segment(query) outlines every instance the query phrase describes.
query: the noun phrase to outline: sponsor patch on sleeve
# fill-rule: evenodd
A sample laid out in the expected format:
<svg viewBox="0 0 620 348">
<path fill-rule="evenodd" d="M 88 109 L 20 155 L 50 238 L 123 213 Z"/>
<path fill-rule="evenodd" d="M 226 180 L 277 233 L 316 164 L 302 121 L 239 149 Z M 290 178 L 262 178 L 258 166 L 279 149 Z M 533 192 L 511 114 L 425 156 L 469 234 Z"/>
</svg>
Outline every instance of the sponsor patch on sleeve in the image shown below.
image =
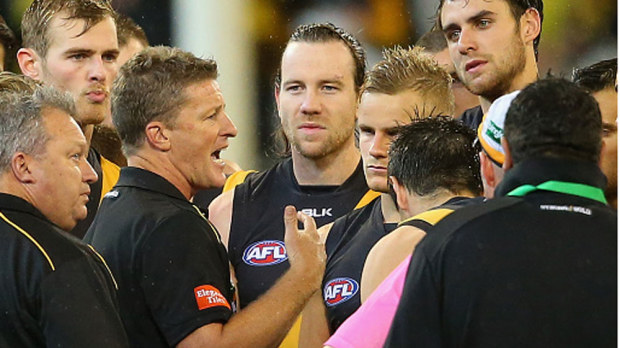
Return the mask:
<svg viewBox="0 0 620 348">
<path fill-rule="evenodd" d="M 199 310 L 201 310 L 218 306 L 223 306 L 231 309 L 230 305 L 226 299 L 218 289 L 210 285 L 202 285 L 194 288 L 194 292 L 198 307 Z"/>
</svg>

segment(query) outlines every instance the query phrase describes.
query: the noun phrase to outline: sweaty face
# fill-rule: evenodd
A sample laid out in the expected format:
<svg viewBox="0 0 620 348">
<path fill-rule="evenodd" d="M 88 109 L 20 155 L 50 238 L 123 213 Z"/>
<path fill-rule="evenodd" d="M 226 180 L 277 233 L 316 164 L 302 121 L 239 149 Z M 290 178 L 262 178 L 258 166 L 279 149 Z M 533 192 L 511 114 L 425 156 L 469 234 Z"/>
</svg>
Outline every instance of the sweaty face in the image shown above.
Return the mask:
<svg viewBox="0 0 620 348">
<path fill-rule="evenodd" d="M 360 136 L 359 142 L 367 185 L 373 190 L 385 193 L 389 192 L 388 185 L 388 176 L 387 169 L 389 160 L 388 153 L 389 148 L 400 126 L 408 124 L 415 118 L 415 110 L 423 111 L 424 105 L 424 99 L 416 92 L 408 91 L 392 95 L 377 93 L 364 93 L 359 104 L 358 115 L 358 125 Z"/>
<path fill-rule="evenodd" d="M 51 221 L 64 230 L 69 231 L 81 220 L 87 216 L 86 204 L 89 199 L 90 189 L 88 184 L 97 181 L 97 176 L 93 169 L 86 160 L 88 148 L 85 137 L 76 122 L 67 114 L 57 109 L 43 109 L 44 125 L 49 138 L 44 153 L 34 157 L 29 167 L 35 180 L 31 185 L 31 191 L 35 206 Z"/>
<path fill-rule="evenodd" d="M 74 98 L 77 109 L 77 118 L 81 124 L 99 124 L 111 113 L 110 104 L 110 88 L 118 70 L 116 61 L 118 54 L 118 47 L 116 35 L 116 29 L 113 19 L 108 16 L 81 35 L 85 21 L 80 19 L 70 20 L 63 19 L 62 13 L 53 17 L 48 30 L 49 41 L 49 47 L 46 57 L 41 62 L 41 80 L 61 90 L 70 92 Z"/>
<path fill-rule="evenodd" d="M 224 172 L 225 163 L 220 157 L 220 152 L 228 147 L 228 138 L 236 136 L 237 130 L 225 112 L 225 101 L 218 84 L 215 80 L 206 80 L 186 87 L 185 92 L 186 100 L 174 122 L 174 126 L 170 131 L 171 152 L 170 158 L 176 168 L 189 184 L 194 192 L 200 189 L 223 186 L 226 179 Z"/>
<path fill-rule="evenodd" d="M 355 71 L 353 57 L 344 43 L 337 41 L 317 43 L 295 42 L 288 45 L 282 57 L 281 76 L 282 83 L 276 98 L 281 123 L 287 137 L 292 146 L 293 154 L 297 153 L 306 158 L 318 159 L 338 151 L 348 143 L 352 143 L 355 126 L 356 98 L 353 73 Z"/>
<path fill-rule="evenodd" d="M 448 41 L 448 46 L 457 74 L 469 91 L 492 100 L 511 91 L 515 80 L 524 73 L 526 62 L 526 46 L 520 36 L 520 25 L 513 17 L 507 2 L 503 0 L 455 0 L 445 2 L 441 11 L 442 28 Z"/>
<path fill-rule="evenodd" d="M 618 117 L 617 92 L 612 88 L 605 88 L 607 89 L 592 93 L 593 97 L 597 100 L 601 111 L 604 131 L 603 138 L 605 144 L 601 159 L 601 168 L 604 174 L 607 176 L 608 182 L 606 193 L 608 197 L 615 197 L 617 193 L 617 131 Z"/>
</svg>

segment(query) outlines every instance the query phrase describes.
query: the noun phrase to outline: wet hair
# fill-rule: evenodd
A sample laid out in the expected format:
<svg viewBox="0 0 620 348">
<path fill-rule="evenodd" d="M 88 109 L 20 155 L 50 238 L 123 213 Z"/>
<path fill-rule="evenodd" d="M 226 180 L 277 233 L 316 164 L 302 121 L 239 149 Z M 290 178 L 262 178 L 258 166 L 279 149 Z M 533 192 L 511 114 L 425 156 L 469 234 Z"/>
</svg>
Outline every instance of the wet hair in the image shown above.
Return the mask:
<svg viewBox="0 0 620 348">
<path fill-rule="evenodd" d="M 468 191 L 475 195 L 480 195 L 482 191 L 482 185 L 479 168 L 479 148 L 473 145 L 476 136 L 473 130 L 448 116 L 436 116 L 416 119 L 412 123 L 400 127 L 398 135 L 390 146 L 389 155 L 388 175 L 393 176 L 412 193 L 422 196 L 431 195 L 439 190 L 447 190 L 453 193 Z"/>
<path fill-rule="evenodd" d="M 115 13 L 108 0 L 34 0 L 24 14 L 21 24 L 23 47 L 32 48 L 41 58 L 45 58 L 50 45 L 49 28 L 50 24 L 55 16 L 62 15 L 64 20 L 73 20 L 77 19 L 85 21 L 81 32 L 78 36 L 82 35 L 94 26 L 103 20 L 108 17 L 115 18 Z"/>
<path fill-rule="evenodd" d="M 512 15 L 519 27 L 521 17 L 528 9 L 532 8 L 536 10 L 539 14 L 541 23 L 540 24 L 540 32 L 538 36 L 534 39 L 533 44 L 534 51 L 536 59 L 538 59 L 538 47 L 540 39 L 542 33 L 543 11 L 543 0 L 502 0 L 506 1 L 510 8 Z M 440 14 L 444 3 L 452 1 L 454 0 L 439 0 L 439 5 L 437 13 L 437 21 L 436 25 L 438 28 L 442 28 L 441 22 L 441 18 Z M 466 3 L 470 0 L 465 0 Z"/>
<path fill-rule="evenodd" d="M 507 113 L 504 126 L 504 136 L 509 144 L 511 156 L 515 164 L 530 158 L 541 157 L 551 157 L 583 160 L 598 163 L 602 142 L 602 121 L 600 111 L 596 100 L 587 92 L 575 84 L 567 80 L 559 78 L 546 78 L 529 85 L 519 93 L 510 106 Z"/>
<path fill-rule="evenodd" d="M 147 48 L 135 56 L 122 66 L 112 88 L 112 119 L 122 141 L 123 145 L 123 151 L 127 157 L 131 155 L 145 142 L 145 128 L 148 123 L 158 120 L 173 128 L 179 110 L 186 101 L 185 89 L 193 84 L 212 79 L 216 79 L 218 74 L 216 61 L 209 59 L 201 59 L 181 49 L 161 46 Z"/>
<path fill-rule="evenodd" d="M 586 67 L 573 69 L 572 80 L 578 85 L 591 93 L 600 91 L 609 88 L 617 88 L 617 58 L 610 59 L 601 61 Z"/>
</svg>

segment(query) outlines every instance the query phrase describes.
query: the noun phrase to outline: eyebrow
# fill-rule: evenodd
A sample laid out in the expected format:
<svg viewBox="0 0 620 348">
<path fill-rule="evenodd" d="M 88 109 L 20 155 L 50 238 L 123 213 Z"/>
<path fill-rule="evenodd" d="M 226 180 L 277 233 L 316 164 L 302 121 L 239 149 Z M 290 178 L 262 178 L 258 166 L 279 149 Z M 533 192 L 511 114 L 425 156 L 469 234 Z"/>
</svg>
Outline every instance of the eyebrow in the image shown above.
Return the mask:
<svg viewBox="0 0 620 348">
<path fill-rule="evenodd" d="M 89 55 L 93 55 L 97 52 L 95 50 L 80 48 L 71 48 L 65 51 L 65 55 L 82 54 Z M 108 49 L 110 50 L 105 50 L 103 54 L 108 54 L 112 53 L 114 54 L 118 54 L 121 52 L 117 49 Z"/>
<path fill-rule="evenodd" d="M 470 24 L 475 22 L 481 19 L 482 18 L 490 16 L 495 16 L 496 14 L 497 13 L 487 10 L 481 10 L 476 14 L 470 17 L 465 21 Z M 442 27 L 442 31 L 445 32 L 456 29 L 458 29 L 460 26 L 455 23 L 450 23 Z"/>
</svg>

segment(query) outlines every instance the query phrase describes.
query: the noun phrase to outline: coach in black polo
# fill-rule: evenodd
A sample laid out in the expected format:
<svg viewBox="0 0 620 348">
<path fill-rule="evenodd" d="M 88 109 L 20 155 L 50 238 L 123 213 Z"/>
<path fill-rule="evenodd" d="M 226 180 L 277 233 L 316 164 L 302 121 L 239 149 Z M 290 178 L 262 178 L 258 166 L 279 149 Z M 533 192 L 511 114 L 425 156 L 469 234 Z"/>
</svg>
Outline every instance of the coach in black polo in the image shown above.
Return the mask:
<svg viewBox="0 0 620 348">
<path fill-rule="evenodd" d="M 0 203 L 0 347 L 128 347 L 128 342 L 117 309 L 115 282 L 103 259 L 91 248 L 66 232 L 87 216 L 86 204 L 89 192 L 89 184 L 97 180 L 97 176 L 86 160 L 88 146 L 81 130 L 71 116 L 75 113 L 72 99 L 49 88 L 34 89 L 23 77 L 3 75 L 0 98 Z"/>
<path fill-rule="evenodd" d="M 601 151 L 602 121 L 596 101 L 574 84 L 560 79 L 546 79 L 534 83 L 522 90 L 512 102 L 505 119 L 503 145 L 505 176 L 495 191 L 495 198 L 477 207 L 465 207 L 441 221 L 416 248 L 408 271 L 403 294 L 385 347 L 617 347 L 617 213 L 606 204 L 604 192 L 606 180 L 598 166 Z"/>
<path fill-rule="evenodd" d="M 318 289 L 324 267 L 324 253 L 315 228 L 297 231 L 298 218 L 308 225 L 312 222 L 289 206 L 286 211 L 287 247 L 293 248 L 290 270 L 283 276 L 273 289 L 252 306 L 236 314 L 227 255 L 218 233 L 205 216 L 189 199 L 200 189 L 222 186 L 225 180 L 220 152 L 228 146 L 228 139 L 238 132 L 225 112 L 225 102 L 216 80 L 217 68 L 215 61 L 200 59 L 176 48 L 154 47 L 141 52 L 122 67 L 113 89 L 113 121 L 120 134 L 129 166 L 122 169 L 119 181 L 113 190 L 106 195 L 96 217 L 85 238 L 105 256 L 118 279 L 121 315 L 131 343 L 135 347 L 200 346 L 227 347 L 268 347 L 277 345 L 314 291 Z"/>
</svg>

